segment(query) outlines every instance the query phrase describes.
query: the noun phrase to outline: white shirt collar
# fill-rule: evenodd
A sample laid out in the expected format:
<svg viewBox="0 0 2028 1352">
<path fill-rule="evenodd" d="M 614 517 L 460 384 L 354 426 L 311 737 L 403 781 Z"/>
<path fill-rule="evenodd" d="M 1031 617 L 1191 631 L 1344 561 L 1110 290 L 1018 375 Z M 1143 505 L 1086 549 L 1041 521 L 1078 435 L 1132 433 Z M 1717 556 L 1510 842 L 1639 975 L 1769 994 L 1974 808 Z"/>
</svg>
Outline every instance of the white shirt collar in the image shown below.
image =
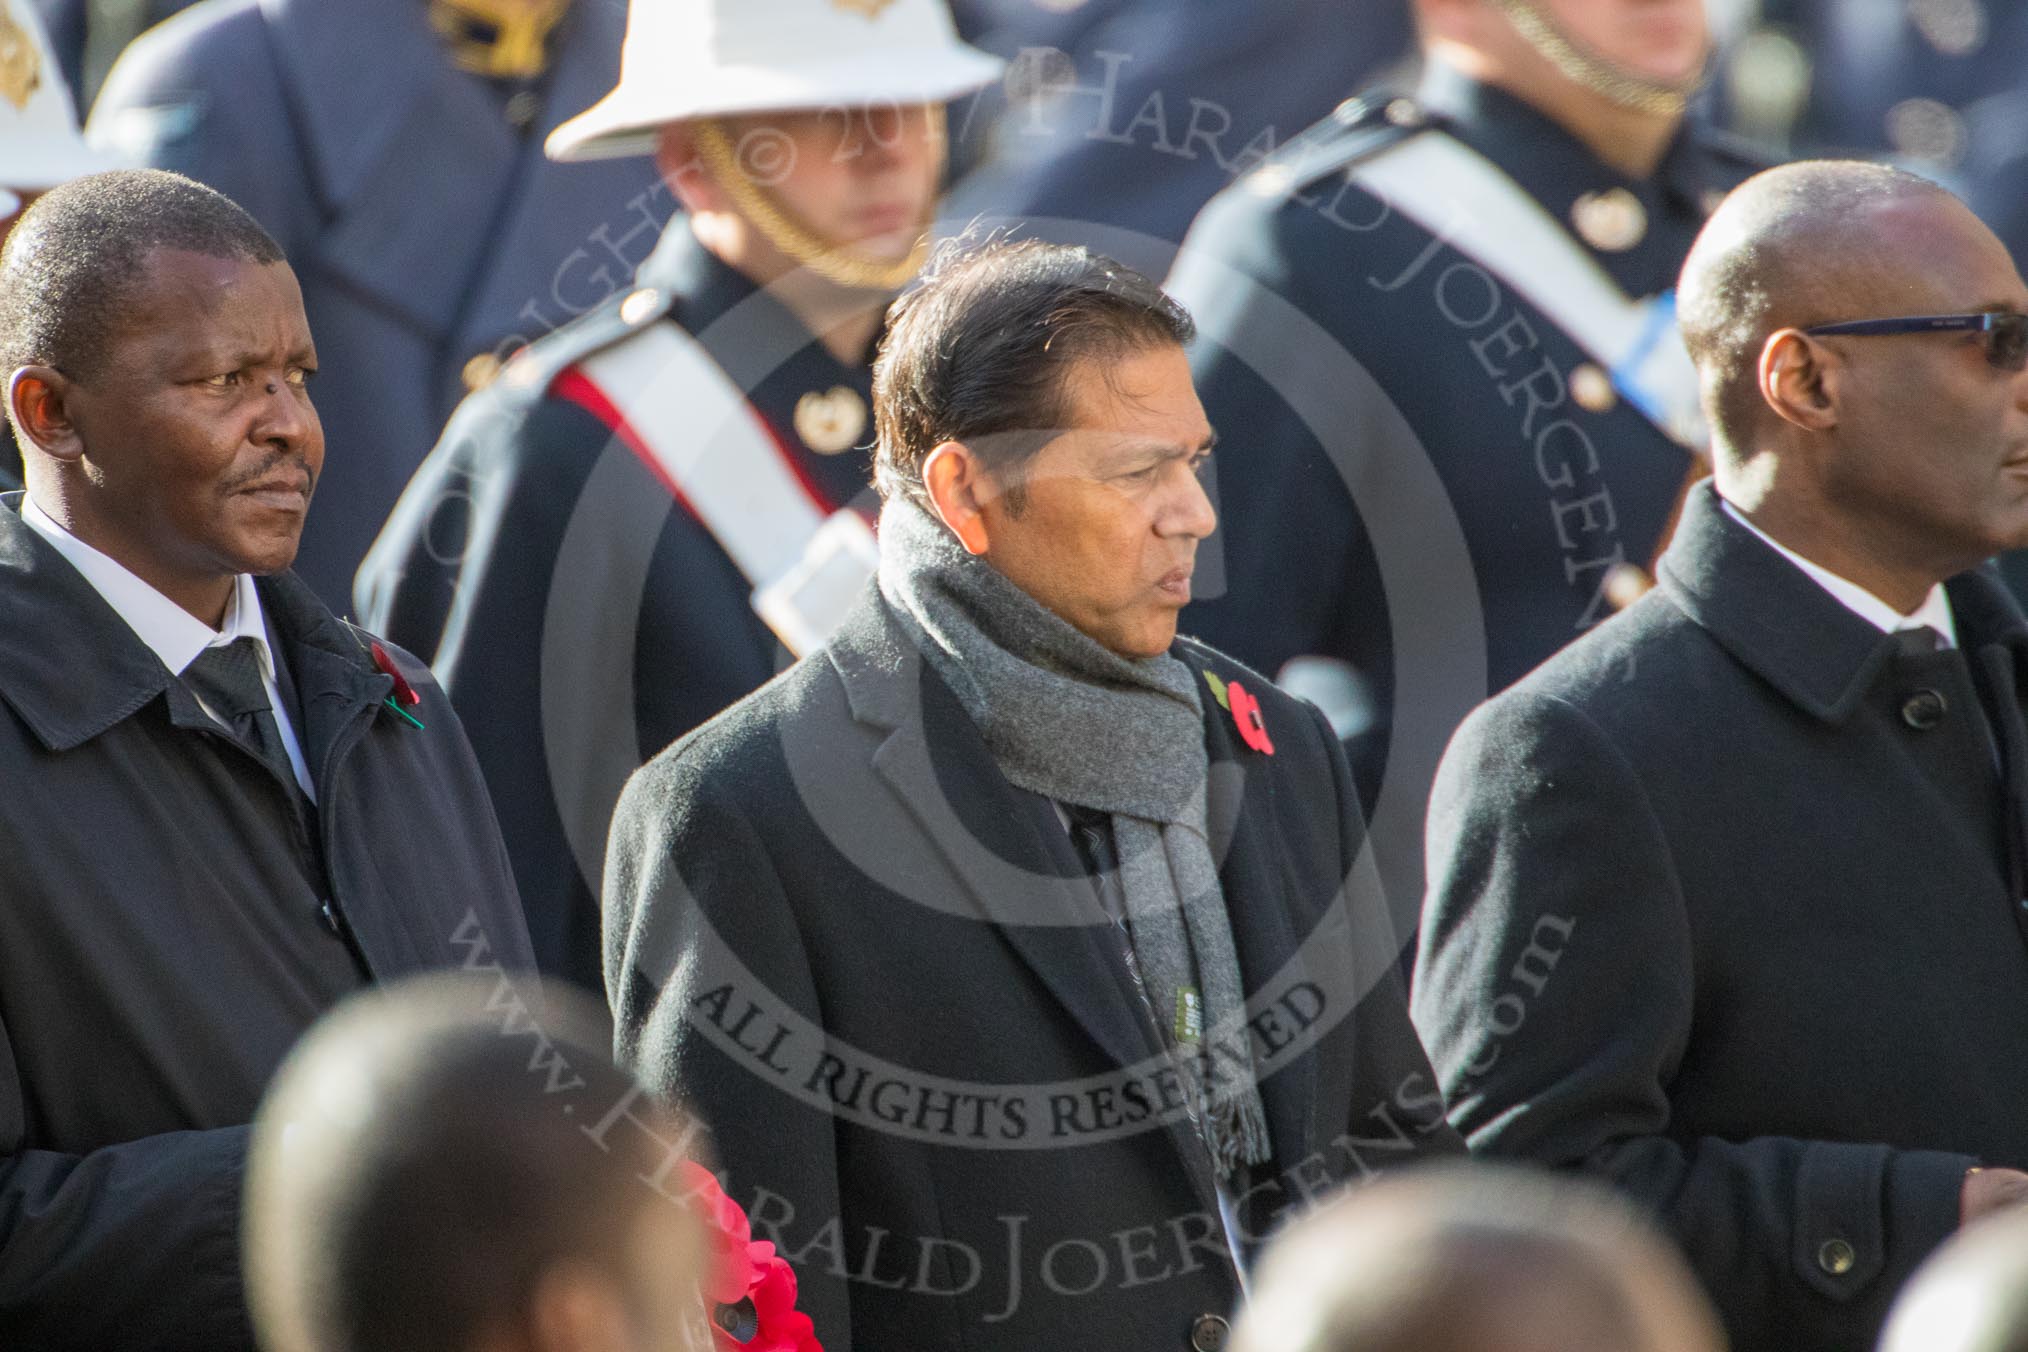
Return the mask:
<svg viewBox="0 0 2028 1352">
<path fill-rule="evenodd" d="M 1945 589 L 1940 583 L 1933 586 L 1918 610 L 1906 615 L 1871 593 L 1790 550 L 1763 532 L 1732 504 L 1721 497 L 1721 506 L 1728 515 L 1800 569 L 1847 608 L 1883 632 L 1890 633 L 1927 626 L 1940 634 L 1946 647 L 1958 647 L 1953 612 Z"/>
<path fill-rule="evenodd" d="M 274 670 L 259 596 L 251 574 L 237 575 L 222 630 L 213 630 L 115 560 L 74 535 L 41 508 L 32 494 L 24 495 L 21 510 L 22 521 L 51 544 L 88 581 L 173 674 L 179 674 L 207 647 L 224 645 L 244 636 L 255 639 L 264 678 L 273 681 Z"/>
</svg>

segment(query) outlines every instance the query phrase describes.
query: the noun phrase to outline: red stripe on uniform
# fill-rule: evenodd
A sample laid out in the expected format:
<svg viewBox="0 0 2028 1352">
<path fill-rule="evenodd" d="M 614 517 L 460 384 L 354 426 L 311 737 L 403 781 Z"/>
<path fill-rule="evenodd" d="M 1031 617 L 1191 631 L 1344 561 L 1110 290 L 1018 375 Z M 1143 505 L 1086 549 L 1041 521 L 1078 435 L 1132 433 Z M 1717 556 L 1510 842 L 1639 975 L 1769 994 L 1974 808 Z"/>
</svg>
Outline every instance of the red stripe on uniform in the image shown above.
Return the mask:
<svg viewBox="0 0 2028 1352">
<path fill-rule="evenodd" d="M 574 366 L 568 368 L 553 381 L 549 390 L 550 395 L 581 408 L 599 421 L 643 463 L 688 515 L 702 524 L 703 519 L 697 512 L 682 489 L 670 476 L 625 417 L 594 382 Z"/>
</svg>

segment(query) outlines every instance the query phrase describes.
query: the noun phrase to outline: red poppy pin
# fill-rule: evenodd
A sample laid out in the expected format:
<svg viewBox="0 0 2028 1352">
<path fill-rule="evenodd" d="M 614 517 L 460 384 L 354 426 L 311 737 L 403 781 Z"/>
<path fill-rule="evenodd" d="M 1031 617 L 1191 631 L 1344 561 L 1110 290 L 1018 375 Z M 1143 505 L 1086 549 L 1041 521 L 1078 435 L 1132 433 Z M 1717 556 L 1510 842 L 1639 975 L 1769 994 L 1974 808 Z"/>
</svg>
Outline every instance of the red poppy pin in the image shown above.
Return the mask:
<svg viewBox="0 0 2028 1352">
<path fill-rule="evenodd" d="M 376 641 L 370 645 L 371 657 L 377 669 L 393 679 L 393 693 L 384 702 L 387 707 L 420 729 L 425 726 L 404 708 L 421 704 L 421 697 L 406 680 L 382 645 Z"/>
<path fill-rule="evenodd" d="M 1266 730 L 1258 701 L 1238 681 L 1227 682 L 1208 669 L 1203 673 L 1215 700 L 1230 712 L 1243 741 L 1253 750 L 1271 756 L 1275 754 L 1273 743 Z"/>
<path fill-rule="evenodd" d="M 752 1240 L 750 1222 L 744 1211 L 723 1193 L 716 1180 L 703 1166 L 687 1161 L 683 1165 L 684 1199 L 703 1220 L 710 1252 L 702 1291 L 712 1308 L 713 1345 L 717 1352 L 822 1352 L 810 1317 L 796 1309 L 797 1284 L 794 1272 L 770 1242 Z"/>
</svg>

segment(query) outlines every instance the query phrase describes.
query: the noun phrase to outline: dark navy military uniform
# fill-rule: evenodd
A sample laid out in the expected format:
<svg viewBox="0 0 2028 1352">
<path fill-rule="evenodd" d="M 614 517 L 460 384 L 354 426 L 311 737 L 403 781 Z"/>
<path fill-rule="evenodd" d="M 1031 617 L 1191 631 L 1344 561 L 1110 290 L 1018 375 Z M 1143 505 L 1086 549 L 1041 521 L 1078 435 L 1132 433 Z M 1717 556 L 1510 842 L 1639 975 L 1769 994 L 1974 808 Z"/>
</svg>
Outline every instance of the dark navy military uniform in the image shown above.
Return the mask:
<svg viewBox="0 0 2028 1352">
<path fill-rule="evenodd" d="M 1782 36 L 1799 48 L 1798 83 L 1789 94 L 1786 121 L 1738 96 L 1729 101 L 1727 120 L 1741 131 L 1792 147 L 1797 153 L 1890 158 L 1959 192 L 2020 258 L 2028 242 L 2028 86 L 2020 77 L 2028 53 L 2028 7 L 1997 0 L 1965 0 L 1958 4 L 1881 3 L 1877 0 L 1761 0 L 1758 31 L 1736 48 L 1734 79 L 1751 96 L 1766 78 L 1751 58 L 1772 35 Z"/>
<path fill-rule="evenodd" d="M 1429 776 L 1453 727 L 1487 694 L 1508 685 L 1612 611 L 1604 584 L 1617 566 L 1650 564 L 1696 459 L 1608 384 L 1605 371 L 1514 285 L 1353 182 L 1347 172 L 1423 134 L 1453 137 L 1497 165 L 1554 220 L 1569 226 L 1602 199 L 1610 208 L 1583 246 L 1632 301 L 1671 291 L 1690 243 L 1719 198 L 1765 162 L 1690 122 L 1650 179 L 1628 179 L 1531 106 L 1436 65 L 1416 98 L 1354 102 L 1216 200 L 1192 230 L 1169 286 L 1199 321 L 1198 390 L 1221 438 L 1216 486 L 1221 525 L 1200 566 L 1198 596 L 1182 627 L 1269 673 L 1298 657 L 1323 657 L 1339 675 L 1333 712 L 1400 884 L 1419 895 L 1420 819 Z M 1378 793 L 1391 758 L 1404 786 Z M 1455 213 L 1492 211 L 1486 201 L 1456 200 Z"/>
<path fill-rule="evenodd" d="M 464 404 L 402 498 L 359 574 L 358 609 L 393 639 L 430 660 L 465 724 L 495 800 L 542 967 L 596 989 L 600 983 L 599 913 L 594 894 L 612 808 L 628 775 L 670 742 L 770 679 L 790 659 L 749 601 L 754 586 L 642 450 L 642 437 L 575 365 L 652 324 L 677 324 L 697 339 L 758 413 L 801 485 L 821 507 L 872 506 L 866 435 L 839 453 L 819 454 L 798 436 L 796 409 L 803 396 L 847 389 L 865 406 L 870 401 L 871 363 L 841 364 L 797 319 L 677 226 L 667 233 L 630 292 L 528 349 L 491 385 Z"/>
<path fill-rule="evenodd" d="M 675 203 L 652 164 L 641 156 L 588 165 L 555 165 L 542 154 L 545 134 L 612 86 L 618 71 L 622 8 L 604 3 L 575 3 L 548 38 L 548 70 L 524 87 L 460 71 L 420 0 L 217 0 L 174 18 L 135 43 L 112 72 L 91 118 L 91 134 L 153 166 L 183 172 L 233 197 L 279 241 L 298 275 L 321 366 L 313 391 L 329 450 L 295 568 L 333 609 L 344 610 L 360 559 L 461 397 L 468 363 L 530 342 L 611 296 L 650 252 Z"/>
<path fill-rule="evenodd" d="M 1089 0 L 1074 6 L 1030 0 L 972 0 L 954 6 L 970 40 L 1011 62 L 1007 79 L 960 103 L 951 118 L 958 152 L 983 158 L 952 186 L 945 212 L 950 219 L 1035 220 L 1035 232 L 1051 240 L 1085 242 L 1078 225 L 1089 223 L 1129 230 L 1173 249 L 1205 201 L 1411 50 L 1413 30 L 1407 0 L 1362 0 L 1355 22 L 1341 0 L 1252 0 L 1240 6 L 1189 0 Z M 1090 243 L 1110 253 L 1126 254 L 1113 240 L 1093 235 Z M 1167 268 L 1167 250 L 1153 266 Z"/>
</svg>

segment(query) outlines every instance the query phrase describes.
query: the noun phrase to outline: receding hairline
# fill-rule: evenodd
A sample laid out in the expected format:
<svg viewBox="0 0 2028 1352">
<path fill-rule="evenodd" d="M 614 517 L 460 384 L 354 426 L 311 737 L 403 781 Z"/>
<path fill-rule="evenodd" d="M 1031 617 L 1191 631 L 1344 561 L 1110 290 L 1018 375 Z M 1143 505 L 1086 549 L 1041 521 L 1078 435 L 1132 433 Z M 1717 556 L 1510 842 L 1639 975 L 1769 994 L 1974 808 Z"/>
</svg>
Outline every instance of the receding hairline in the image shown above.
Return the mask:
<svg viewBox="0 0 2028 1352">
<path fill-rule="evenodd" d="M 1738 187 L 1716 210 L 1685 260 L 1678 295 L 1689 328 L 1696 328 L 1700 311 L 1719 298 L 1711 290 L 1752 285 L 1765 292 L 1768 317 L 1794 308 L 1799 299 L 1899 274 L 1896 255 L 1884 249 L 1878 230 L 1880 216 L 1918 204 L 1942 205 L 1971 214 L 1961 201 L 1941 185 L 1903 170 L 1863 162 L 1812 161 L 1767 170 Z M 1807 323 L 1820 317 L 1803 315 Z"/>
<path fill-rule="evenodd" d="M 1719 450 L 1749 441 L 1760 418 L 1756 376 L 1760 352 L 1773 334 L 1841 320 L 1923 312 L 1936 300 L 1933 261 L 1920 252 L 1894 246 L 1903 232 L 1886 228 L 1887 218 L 1916 208 L 1962 225 L 1967 240 L 1984 227 L 1961 200 L 1940 185 L 1904 170 L 1861 161 L 1819 160 L 1781 166 L 1751 177 L 1720 205 L 1694 243 L 1682 270 L 1676 297 L 1683 340 L 1698 370 Z M 1995 298 L 1953 297 L 1955 307 Z"/>
</svg>

